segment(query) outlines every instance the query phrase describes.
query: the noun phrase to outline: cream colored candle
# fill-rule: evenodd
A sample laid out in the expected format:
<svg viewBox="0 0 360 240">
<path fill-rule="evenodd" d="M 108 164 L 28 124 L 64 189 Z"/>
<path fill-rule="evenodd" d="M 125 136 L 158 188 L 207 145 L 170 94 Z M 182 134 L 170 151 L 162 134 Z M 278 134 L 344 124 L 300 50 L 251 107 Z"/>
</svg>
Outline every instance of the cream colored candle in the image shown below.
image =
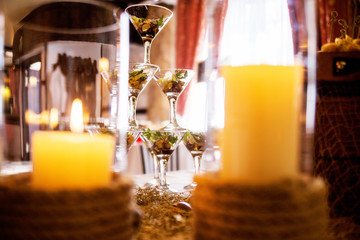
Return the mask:
<svg viewBox="0 0 360 240">
<path fill-rule="evenodd" d="M 285 177 L 293 177 L 298 175 L 300 111 L 303 76 L 303 68 L 299 66 L 278 66 L 261 65 L 257 66 L 245 66 L 235 67 L 225 66 L 220 70 L 225 79 L 225 123 L 222 138 L 222 162 L 221 177 L 228 179 L 234 179 L 254 183 L 262 183 Z"/>
<path fill-rule="evenodd" d="M 39 131 L 34 133 L 32 137 L 33 184 L 34 188 L 48 190 L 75 189 L 88 189 L 105 186 L 110 183 L 111 175 L 111 165 L 113 161 L 115 144 L 113 136 L 98 134 L 93 135 L 82 133 L 83 129 L 82 122 L 78 123 L 73 122 L 74 114 L 78 113 L 79 119 L 82 114 L 82 108 L 72 111 L 71 120 L 72 122 L 71 127 L 73 132 L 47 131 Z M 76 104 L 73 104 L 73 109 L 76 109 Z"/>
</svg>

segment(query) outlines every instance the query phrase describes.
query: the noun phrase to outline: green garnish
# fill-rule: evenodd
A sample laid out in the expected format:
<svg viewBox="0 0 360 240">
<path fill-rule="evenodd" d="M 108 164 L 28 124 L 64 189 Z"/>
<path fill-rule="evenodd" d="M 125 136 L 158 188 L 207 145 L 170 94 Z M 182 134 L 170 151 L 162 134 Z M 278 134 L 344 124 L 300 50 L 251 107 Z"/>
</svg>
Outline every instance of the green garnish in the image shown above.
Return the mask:
<svg viewBox="0 0 360 240">
<path fill-rule="evenodd" d="M 141 90 L 146 82 L 146 74 L 142 71 L 144 70 L 138 70 L 140 71 L 135 71 L 131 73 L 129 73 L 129 85 L 131 88 Z"/>
<path fill-rule="evenodd" d="M 140 18 L 136 17 L 137 16 L 132 16 L 131 19 L 136 23 L 140 23 Z"/>
<path fill-rule="evenodd" d="M 165 93 L 169 92 L 180 93 L 181 93 L 185 84 L 185 83 L 184 79 L 188 77 L 188 71 L 186 70 L 175 70 L 175 73 L 171 73 L 170 71 L 167 72 L 163 78 L 159 78 L 157 81 L 157 82 Z"/>
<path fill-rule="evenodd" d="M 168 135 L 168 139 L 170 143 L 172 146 L 177 142 L 178 138 L 176 135 L 175 137 L 171 135 Z"/>
<path fill-rule="evenodd" d="M 197 143 L 201 143 L 202 142 L 201 139 L 201 135 L 199 134 L 195 134 L 190 131 L 189 131 L 187 132 L 186 132 L 183 138 L 186 142 L 187 141 L 191 138 L 193 138 Z"/>
<path fill-rule="evenodd" d="M 139 70 L 141 71 L 135 71 L 129 74 L 130 77 L 133 77 L 139 74 L 143 73 L 143 70 Z"/>
<path fill-rule="evenodd" d="M 132 16 L 131 19 L 133 23 L 134 26 L 139 33 L 141 37 L 148 37 L 152 38 L 158 33 L 160 28 L 164 25 L 164 16 L 162 15 L 159 20 L 143 18 L 139 18 L 135 16 Z"/>
<path fill-rule="evenodd" d="M 149 128 L 142 134 L 148 139 L 152 138 L 151 137 L 151 132 Z"/>
<path fill-rule="evenodd" d="M 186 140 L 184 141 L 188 140 L 189 135 L 190 137 L 191 132 L 186 132 L 184 135 L 183 140 Z"/>
<path fill-rule="evenodd" d="M 155 143 L 160 141 L 169 142 L 172 147 L 176 142 L 177 142 L 178 138 L 177 136 L 172 136 L 170 133 L 166 132 L 154 131 L 152 132 L 149 128 L 142 134 L 149 140 Z"/>
<path fill-rule="evenodd" d="M 130 17 L 133 18 L 131 19 L 137 23 L 142 23 L 147 19 L 145 18 L 139 18 L 135 16 Z"/>
<path fill-rule="evenodd" d="M 200 133 L 202 132 L 196 133 L 194 133 L 190 131 L 189 131 L 185 133 L 183 140 L 183 142 L 187 149 L 193 154 L 199 154 L 193 152 L 197 152 L 201 151 L 201 152 L 205 151 L 206 145 L 206 139 L 205 133 Z"/>
<path fill-rule="evenodd" d="M 177 80 L 176 81 L 180 79 L 183 79 L 187 77 L 188 73 L 188 71 L 184 70 L 176 70 L 175 72 L 175 76 Z M 173 78 L 174 80 L 174 77 Z"/>
<path fill-rule="evenodd" d="M 184 140 L 186 141 L 190 140 L 190 138 L 194 139 L 196 141 L 194 142 L 201 143 L 204 141 L 201 141 L 201 138 L 203 134 L 195 134 L 189 131 L 190 132 L 186 132 L 184 136 Z"/>
<path fill-rule="evenodd" d="M 164 23 L 163 24 L 163 20 L 164 16 L 162 15 L 158 21 L 157 19 L 157 25 L 158 27 L 162 27 Z"/>
</svg>

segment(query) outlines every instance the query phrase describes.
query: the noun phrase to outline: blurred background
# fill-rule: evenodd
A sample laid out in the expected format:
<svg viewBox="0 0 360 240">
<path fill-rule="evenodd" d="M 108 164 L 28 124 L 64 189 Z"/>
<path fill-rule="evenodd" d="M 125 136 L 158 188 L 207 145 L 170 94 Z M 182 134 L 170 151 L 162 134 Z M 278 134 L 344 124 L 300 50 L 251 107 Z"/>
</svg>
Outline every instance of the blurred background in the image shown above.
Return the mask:
<svg viewBox="0 0 360 240">
<path fill-rule="evenodd" d="M 207 57 L 207 38 L 205 24 L 206 15 L 205 10 L 206 4 L 210 2 L 217 3 L 215 14 L 219 24 L 219 33 L 221 28 L 228 0 L 207 1 L 203 0 L 167 0 L 157 1 L 119 0 L 108 0 L 108 2 L 123 9 L 133 4 L 146 2 L 166 6 L 174 12 L 174 16 L 153 42 L 151 53 L 151 62 L 162 68 L 174 67 L 185 68 L 195 68 L 198 73 L 197 78 L 192 81 L 180 97 L 177 111 L 179 123 L 184 127 L 205 121 L 205 102 L 206 84 L 204 80 L 204 62 Z M 17 24 L 28 16 L 33 10 L 42 5 L 54 1 L 48 0 L 2 0 L 1 4 L 5 17 L 5 85 L 2 91 L 4 100 L 5 122 L 5 132 L 4 147 L 5 159 L 9 161 L 27 161 L 29 149 L 22 140 L 20 117 L 25 107 L 20 103 L 21 87 L 17 70 L 18 66 L 13 62 L 14 50 L 14 38 Z M 169 105 L 167 99 L 155 82 L 151 82 L 139 96 L 137 108 L 137 120 L 142 124 L 162 125 L 168 120 L 169 112 Z M 330 13 L 335 9 L 340 17 L 346 19 L 350 24 L 354 15 L 354 0 L 317 0 L 317 11 L 318 17 L 317 22 L 318 34 L 318 47 L 330 41 Z M 147 160 L 142 159 L 149 157 L 146 149 L 140 141 L 129 152 L 130 165 L 132 173 L 144 173 L 152 170 L 146 170 Z M 133 27 L 129 22 L 130 36 L 130 62 L 143 62 L 143 42 Z M 186 151 L 184 145 L 180 147 L 170 165 L 168 170 L 185 169 L 192 169 L 192 162 L 190 154 Z M 271 11 L 276 11 L 277 5 L 287 1 L 273 1 L 277 3 L 271 5 Z M 339 37 L 340 25 L 334 24 L 335 37 Z M 40 94 L 39 90 L 29 88 L 33 95 Z M 34 64 L 32 72 L 36 76 L 36 68 Z M 231 30 L 225 30 L 224 34 L 231 34 Z M 218 89 L 222 90 L 220 82 Z M 35 97 L 32 101 L 36 101 Z"/>
<path fill-rule="evenodd" d="M 15 38 L 19 22 L 26 20 L 29 15 L 42 5 L 57 1 L 45 0 L 16 0 L 12 1 L 0 1 L 5 17 L 5 85 L 2 90 L 5 104 L 5 132 L 4 147 L 5 161 L 29 161 L 30 149 L 28 141 L 32 131 L 37 129 L 21 120 L 21 116 L 25 114 L 25 109 L 31 105 L 36 115 L 40 115 L 41 102 L 40 97 L 42 90 L 37 84 L 25 88 L 28 101 L 25 105 L 21 100 L 21 94 L 25 95 L 22 90 L 22 83 L 19 70 L 19 63 L 14 60 L 20 40 Z M 204 32 L 203 28 L 204 20 L 205 1 L 187 1 L 167 0 L 165 1 L 146 1 L 150 3 L 164 6 L 174 11 L 174 16 L 153 42 L 151 50 L 151 62 L 162 68 L 178 67 L 185 68 L 194 68 L 199 64 L 195 60 L 198 51 L 200 38 L 204 38 Z M 138 98 L 137 111 L 137 120 L 140 124 L 160 126 L 165 124 L 169 116 L 169 104 L 166 97 L 154 81 L 151 81 Z M 181 124 L 186 125 L 194 119 L 204 119 L 205 89 L 204 82 L 198 85 L 195 78 L 178 102 L 178 118 Z M 135 174 L 152 172 L 150 156 L 140 139 L 128 153 L 130 172 Z M 144 51 L 143 43 L 139 35 L 129 21 L 130 37 L 130 62 L 142 62 Z M 193 169 L 192 157 L 182 144 L 170 162 L 169 170 L 188 169 Z M 41 71 L 35 62 L 29 64 L 29 75 L 36 78 L 38 82 L 45 81 L 41 76 Z M 127 1 L 123 0 L 104 1 L 123 9 L 130 5 L 145 2 L 136 0 Z M 197 115 L 190 119 L 183 116 L 189 98 L 193 102 L 201 102 L 203 111 L 197 111 L 201 106 L 188 107 L 187 112 Z M 190 32 L 179 29 L 178 24 L 184 25 L 185 21 L 188 26 L 193 23 L 191 35 L 187 36 Z M 190 94 L 189 88 L 200 89 L 196 91 L 202 95 Z M 181 16 L 187 15 L 179 22 L 177 16 L 179 11 L 182 11 Z M 182 46 L 177 51 L 176 45 Z M 56 19 L 52 19 L 53 23 L 56 24 Z M 180 33 L 176 31 L 185 31 Z"/>
</svg>

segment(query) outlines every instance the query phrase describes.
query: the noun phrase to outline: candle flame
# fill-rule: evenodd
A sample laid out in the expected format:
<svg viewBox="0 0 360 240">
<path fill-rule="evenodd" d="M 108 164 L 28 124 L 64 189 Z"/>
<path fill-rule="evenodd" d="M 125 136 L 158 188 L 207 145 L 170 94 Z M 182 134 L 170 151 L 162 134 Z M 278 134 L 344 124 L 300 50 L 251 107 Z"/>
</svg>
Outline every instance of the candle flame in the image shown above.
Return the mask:
<svg viewBox="0 0 360 240">
<path fill-rule="evenodd" d="M 109 60 L 107 58 L 103 57 L 99 60 L 99 66 L 100 72 L 104 72 L 102 71 L 108 72 L 109 68 Z"/>
<path fill-rule="evenodd" d="M 104 57 L 99 60 L 99 67 L 101 75 L 107 85 L 109 86 L 110 82 L 110 75 L 108 71 L 109 71 L 109 60 L 106 58 Z"/>
<path fill-rule="evenodd" d="M 50 127 L 53 129 L 55 129 L 57 127 L 58 123 L 58 109 L 54 108 L 51 108 L 50 112 L 49 123 Z"/>
<path fill-rule="evenodd" d="M 74 100 L 72 104 L 70 120 L 70 128 L 72 132 L 78 133 L 82 133 L 84 130 L 83 115 L 83 111 L 82 104 L 81 100 L 77 98 L 77 99 Z"/>
</svg>

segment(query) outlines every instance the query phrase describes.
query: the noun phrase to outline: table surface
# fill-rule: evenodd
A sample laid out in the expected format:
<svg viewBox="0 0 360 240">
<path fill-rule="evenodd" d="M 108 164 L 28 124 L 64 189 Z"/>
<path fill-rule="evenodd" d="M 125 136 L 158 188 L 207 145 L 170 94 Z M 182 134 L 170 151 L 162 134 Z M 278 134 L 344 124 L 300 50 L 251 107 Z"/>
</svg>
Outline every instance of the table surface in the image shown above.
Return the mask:
<svg viewBox="0 0 360 240">
<path fill-rule="evenodd" d="M 184 191 L 184 187 L 192 182 L 194 171 L 190 170 L 181 170 L 177 171 L 173 171 L 167 172 L 167 182 L 172 190 L 175 191 L 180 192 Z M 0 173 L 0 176 L 4 176 L 12 174 L 27 172 L 32 172 L 32 166 L 31 162 L 5 162 L 2 166 Z M 142 187 L 147 183 L 154 181 L 154 174 L 137 174 L 135 175 L 130 175 L 130 177 L 134 182 L 137 186 Z"/>
</svg>

